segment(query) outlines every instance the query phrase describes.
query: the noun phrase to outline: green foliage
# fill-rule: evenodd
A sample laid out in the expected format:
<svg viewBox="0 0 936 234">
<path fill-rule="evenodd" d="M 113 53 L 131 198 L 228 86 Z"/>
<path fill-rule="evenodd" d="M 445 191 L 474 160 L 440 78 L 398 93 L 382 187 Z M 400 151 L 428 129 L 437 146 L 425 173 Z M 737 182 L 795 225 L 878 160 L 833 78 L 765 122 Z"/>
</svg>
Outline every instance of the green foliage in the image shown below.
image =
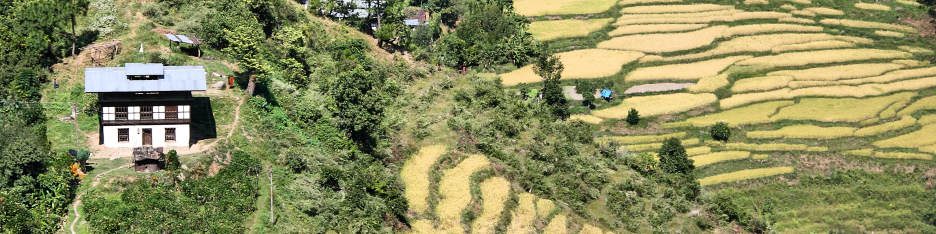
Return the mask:
<svg viewBox="0 0 936 234">
<path fill-rule="evenodd" d="M 722 122 L 718 122 L 713 126 L 711 127 L 710 132 L 711 137 L 716 140 L 720 141 L 727 142 L 730 137 L 731 133 L 731 131 L 729 127 L 726 123 Z"/>
<path fill-rule="evenodd" d="M 721 193 L 713 197 L 711 202 L 707 209 L 720 220 L 728 222 L 734 222 L 742 226 L 748 231 L 755 233 L 767 233 L 771 231 L 770 223 L 767 218 L 772 209 L 769 203 L 765 205 L 763 213 L 758 213 L 747 210 L 738 204 L 737 200 L 729 195 L 731 193 Z"/>
<path fill-rule="evenodd" d="M 89 23 L 88 28 L 98 32 L 101 37 L 113 36 L 115 34 L 128 28 L 128 23 L 120 22 L 117 3 L 113 0 L 95 0 L 91 2 L 90 7 L 91 17 L 92 21 Z"/>
<path fill-rule="evenodd" d="M 480 66 L 486 68 L 499 64 L 510 63 L 520 66 L 527 63 L 542 54 L 542 49 L 532 36 L 526 29 L 528 23 L 526 19 L 512 11 L 509 3 L 492 3 L 488 1 L 477 0 L 479 1 L 465 1 L 464 6 L 465 11 L 460 11 L 461 19 L 456 28 L 455 33 L 447 34 L 438 41 L 437 52 L 445 65 L 454 67 L 469 66 Z"/>
<path fill-rule="evenodd" d="M 562 92 L 559 82 L 564 67 L 558 57 L 554 55 L 545 55 L 545 54 L 537 58 L 536 63 L 533 69 L 535 73 L 544 79 L 543 97 L 545 104 L 549 106 L 554 117 L 563 120 L 569 117 L 570 113 L 569 113 L 567 101 Z"/>
<path fill-rule="evenodd" d="M 659 162 L 649 153 L 644 152 L 642 153 L 633 154 L 626 156 L 624 163 L 632 169 L 645 176 L 652 174 L 656 172 Z"/>
<path fill-rule="evenodd" d="M 587 80 L 575 80 L 575 89 L 577 93 L 583 96 L 583 100 L 582 101 L 583 105 L 588 106 L 591 110 L 595 107 L 594 103 L 595 99 L 595 94 L 594 96 L 595 91 L 598 87 L 598 82 Z"/>
<path fill-rule="evenodd" d="M 181 165 L 179 161 L 178 155 L 176 151 L 174 150 L 170 150 L 166 155 L 166 159 L 165 166 L 167 170 L 172 171 L 176 171 L 180 169 Z"/>
<path fill-rule="evenodd" d="M 681 145 L 681 141 L 676 138 L 668 138 L 663 144 L 658 154 L 659 155 L 660 167 L 663 172 L 681 174 L 691 174 L 695 167 L 689 159 L 684 147 Z"/>
<path fill-rule="evenodd" d="M 639 123 L 640 119 L 640 118 L 639 114 L 637 110 L 633 108 L 631 108 L 626 117 L 626 122 L 630 125 L 636 125 Z"/>
</svg>

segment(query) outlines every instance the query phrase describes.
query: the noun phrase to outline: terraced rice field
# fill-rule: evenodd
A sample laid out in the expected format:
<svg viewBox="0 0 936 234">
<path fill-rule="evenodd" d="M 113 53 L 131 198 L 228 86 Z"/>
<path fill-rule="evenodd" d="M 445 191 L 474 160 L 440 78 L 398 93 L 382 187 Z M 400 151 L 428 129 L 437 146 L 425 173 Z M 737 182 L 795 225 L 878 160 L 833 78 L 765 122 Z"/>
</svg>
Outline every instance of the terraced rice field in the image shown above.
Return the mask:
<svg viewBox="0 0 936 234">
<path fill-rule="evenodd" d="M 611 8 L 616 2 L 615 0 L 516 0 L 513 4 L 516 12 L 521 15 L 528 16 L 558 15 L 575 14 L 590 14 L 603 12 Z"/>
<path fill-rule="evenodd" d="M 499 218 L 504 209 L 504 202 L 508 197 L 510 193 L 510 183 L 504 177 L 493 177 L 484 181 L 480 185 L 481 195 L 483 203 L 481 213 L 472 226 L 472 233 L 494 233 L 494 229 Z"/>
<path fill-rule="evenodd" d="M 748 169 L 722 174 L 707 177 L 699 179 L 700 184 L 704 186 L 708 185 L 752 179 L 753 179 L 791 173 L 795 172 L 793 167 L 775 167 L 771 168 Z"/>
<path fill-rule="evenodd" d="M 618 73 L 623 65 L 634 62 L 645 54 L 638 52 L 597 49 L 584 49 L 556 54 L 565 67 L 561 74 L 563 79 L 588 79 L 605 77 Z M 532 83 L 541 82 L 542 78 L 534 73 L 532 65 L 528 65 L 508 73 L 500 75 L 504 85 L 515 85 L 523 83 Z"/>
<path fill-rule="evenodd" d="M 724 151 L 720 152 L 717 152 L 705 154 L 697 156 L 689 157 L 693 162 L 694 166 L 698 167 L 702 167 L 711 164 L 727 161 L 733 160 L 746 159 L 750 157 L 751 153 L 744 151 Z"/>
<path fill-rule="evenodd" d="M 540 21 L 532 22 L 529 26 L 529 31 L 539 40 L 547 41 L 556 39 L 586 36 L 601 29 L 611 23 L 614 20 L 610 18 L 600 18 L 598 19 L 589 19 L 585 20 L 571 19 L 548 21 Z"/>
<path fill-rule="evenodd" d="M 445 147 L 440 145 L 435 145 L 422 148 L 413 158 L 405 164 L 401 170 L 401 175 L 406 188 L 405 196 L 409 204 L 410 210 L 420 213 L 425 212 L 428 207 L 427 201 L 429 189 L 429 173 L 435 163 L 438 159 L 445 151 Z"/>
<path fill-rule="evenodd" d="M 461 213 L 469 204 L 471 200 L 470 183 L 471 175 L 480 170 L 488 167 L 490 163 L 486 157 L 481 155 L 471 155 L 458 164 L 455 168 L 449 169 L 444 171 L 443 176 L 439 184 L 440 201 L 436 208 L 436 213 L 440 219 L 440 229 L 449 232 L 462 232 L 460 223 L 461 217 Z"/>
</svg>

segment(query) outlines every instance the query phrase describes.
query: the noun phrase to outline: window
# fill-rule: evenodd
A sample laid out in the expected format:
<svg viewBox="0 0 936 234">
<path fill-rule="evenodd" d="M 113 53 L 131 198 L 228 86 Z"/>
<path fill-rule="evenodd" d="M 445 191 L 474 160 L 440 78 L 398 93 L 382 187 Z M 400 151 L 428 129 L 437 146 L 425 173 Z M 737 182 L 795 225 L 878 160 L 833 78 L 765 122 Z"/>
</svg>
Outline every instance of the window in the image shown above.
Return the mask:
<svg viewBox="0 0 936 234">
<path fill-rule="evenodd" d="M 152 120 L 153 118 L 153 106 L 142 106 L 141 109 L 140 113 L 141 115 L 140 119 L 143 120 Z"/>
<path fill-rule="evenodd" d="M 118 120 L 127 120 L 128 118 L 128 107 L 124 106 L 125 107 L 115 107 L 116 111 L 115 119 Z"/>
<path fill-rule="evenodd" d="M 168 141 L 175 141 L 176 139 L 176 133 L 175 128 L 166 128 L 165 131 L 165 140 Z"/>
<path fill-rule="evenodd" d="M 101 116 L 102 120 L 109 121 L 115 120 L 115 108 L 113 107 L 102 107 L 102 111 Z"/>
<path fill-rule="evenodd" d="M 118 142 L 129 142 L 129 129 L 127 128 L 119 128 L 118 131 Z"/>
<path fill-rule="evenodd" d="M 178 106 L 174 105 L 170 105 L 172 106 L 166 106 L 165 109 L 165 119 L 178 119 Z"/>
</svg>

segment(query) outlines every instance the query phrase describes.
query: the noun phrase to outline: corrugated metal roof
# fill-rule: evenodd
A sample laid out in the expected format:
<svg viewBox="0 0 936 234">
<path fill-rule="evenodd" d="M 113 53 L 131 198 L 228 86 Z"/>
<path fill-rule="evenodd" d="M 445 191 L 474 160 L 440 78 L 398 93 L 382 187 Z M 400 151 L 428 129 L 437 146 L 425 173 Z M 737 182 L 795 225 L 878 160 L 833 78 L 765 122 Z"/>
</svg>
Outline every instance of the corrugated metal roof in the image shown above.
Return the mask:
<svg viewBox="0 0 936 234">
<path fill-rule="evenodd" d="M 85 69 L 85 92 L 89 93 L 112 92 L 149 92 L 172 91 L 201 91 L 206 90 L 206 73 L 202 66 L 162 66 L 163 78 L 154 80 L 128 80 L 127 67 L 94 67 Z"/>
<path fill-rule="evenodd" d="M 178 42 L 190 44 L 196 44 L 194 45 L 202 44 L 202 42 L 195 37 L 193 36 L 180 35 L 172 34 L 163 34 L 167 39 L 174 42 Z"/>
<path fill-rule="evenodd" d="M 171 41 L 178 42 L 180 41 L 175 35 L 171 34 L 163 34 L 167 39 Z"/>
<path fill-rule="evenodd" d="M 184 35 L 176 35 L 179 39 L 181 42 L 189 44 L 196 44 L 193 41 L 189 39 L 190 38 Z"/>
<path fill-rule="evenodd" d="M 163 75 L 163 65 L 158 63 L 126 63 L 125 66 L 126 75 L 136 76 L 141 75 Z"/>
</svg>

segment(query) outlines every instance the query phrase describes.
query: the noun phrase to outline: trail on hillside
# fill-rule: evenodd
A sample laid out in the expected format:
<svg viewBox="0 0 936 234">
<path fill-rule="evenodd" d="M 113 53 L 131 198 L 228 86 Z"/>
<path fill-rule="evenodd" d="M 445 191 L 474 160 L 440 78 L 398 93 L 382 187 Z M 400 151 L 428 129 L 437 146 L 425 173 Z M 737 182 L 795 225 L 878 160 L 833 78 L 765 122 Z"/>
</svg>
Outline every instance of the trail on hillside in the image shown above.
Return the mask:
<svg viewBox="0 0 936 234">
<path fill-rule="evenodd" d="M 95 187 L 100 183 L 101 176 L 103 176 L 112 172 L 119 169 L 130 166 L 129 162 L 128 164 L 120 165 L 116 167 L 103 172 L 95 176 L 91 184 L 91 185 L 85 193 L 80 194 L 76 196 L 72 204 L 73 210 L 75 217 L 71 223 L 69 228 L 72 234 L 76 234 L 75 228 L 75 224 L 80 220 L 81 216 L 78 211 L 78 207 L 82 204 L 82 196 Z"/>
</svg>

